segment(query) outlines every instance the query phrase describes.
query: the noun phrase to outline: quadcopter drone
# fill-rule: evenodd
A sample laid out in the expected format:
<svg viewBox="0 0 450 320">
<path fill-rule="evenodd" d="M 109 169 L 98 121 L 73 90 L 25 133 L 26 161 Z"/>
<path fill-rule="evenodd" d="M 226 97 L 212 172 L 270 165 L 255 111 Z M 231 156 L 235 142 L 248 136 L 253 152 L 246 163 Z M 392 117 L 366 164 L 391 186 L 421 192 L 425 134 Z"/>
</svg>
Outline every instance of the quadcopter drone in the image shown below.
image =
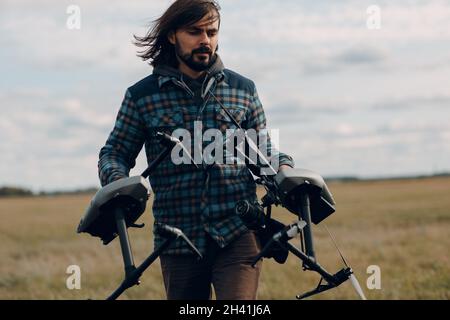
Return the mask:
<svg viewBox="0 0 450 320">
<path fill-rule="evenodd" d="M 285 169 L 272 176 L 260 174 L 260 168 L 254 164 L 247 165 L 253 175 L 258 177 L 255 182 L 265 187 L 267 193 L 258 204 L 240 200 L 236 205 L 236 212 L 247 226 L 260 232 L 264 248 L 254 259 L 253 266 L 263 257 L 273 258 L 279 263 L 284 263 L 290 252 L 302 261 L 303 269 L 317 272 L 322 277 L 316 289 L 297 296 L 299 300 L 336 287 L 349 279 L 362 299 L 366 298 L 351 269 L 341 255 L 346 267 L 334 274 L 329 273 L 317 261 L 314 250 L 312 224 L 318 224 L 335 212 L 335 203 L 329 190 L 322 177 L 314 172 L 302 169 Z M 156 224 L 155 229 L 165 240 L 162 245 L 155 249 L 139 266 L 135 266 L 127 230 L 129 228 L 143 228 L 135 223 L 144 212 L 150 193 L 150 187 L 147 178 L 170 153 L 174 145 L 183 145 L 177 138 L 158 132 L 157 136 L 164 148 L 159 155 L 140 176 L 131 177 L 118 180 L 109 184 L 98 191 L 93 198 L 78 226 L 77 232 L 90 234 L 101 239 L 105 246 L 119 236 L 125 271 L 125 278 L 120 285 L 107 299 L 112 300 L 116 299 L 127 289 L 140 283 L 139 279 L 143 273 L 176 239 L 180 238 L 186 242 L 194 254 L 201 260 L 202 255 L 181 230 L 173 226 L 162 224 Z M 287 226 L 271 217 L 271 207 L 280 205 L 298 217 L 298 221 Z M 288 242 L 300 235 L 301 249 Z"/>
</svg>

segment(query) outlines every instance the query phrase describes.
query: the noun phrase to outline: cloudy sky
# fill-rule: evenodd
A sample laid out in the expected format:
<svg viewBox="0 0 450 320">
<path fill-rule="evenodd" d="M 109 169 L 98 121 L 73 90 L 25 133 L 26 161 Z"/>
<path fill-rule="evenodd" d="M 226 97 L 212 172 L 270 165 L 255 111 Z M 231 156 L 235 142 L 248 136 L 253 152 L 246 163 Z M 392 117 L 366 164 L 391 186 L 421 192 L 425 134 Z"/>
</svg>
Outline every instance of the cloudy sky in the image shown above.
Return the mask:
<svg viewBox="0 0 450 320">
<path fill-rule="evenodd" d="M 280 130 L 280 149 L 294 157 L 297 166 L 317 171 L 326 176 L 356 175 L 362 177 L 382 177 L 417 174 L 428 174 L 450 170 L 450 2 L 446 0 L 411 1 L 343 0 L 339 1 L 259 0 L 222 0 L 222 27 L 220 37 L 220 52 L 226 66 L 254 80 L 265 108 L 269 127 Z M 18 185 L 37 190 L 71 189 L 98 185 L 97 170 L 98 153 L 111 130 L 126 88 L 151 73 L 151 68 L 136 56 L 136 49 L 131 42 L 133 34 L 144 35 L 150 21 L 158 17 L 171 2 L 167 0 L 135 1 L 110 1 L 2 0 L 0 4 L 0 185 Z M 71 4 L 80 7 L 81 29 L 68 29 L 67 21 L 71 14 L 66 11 Z M 380 29 L 374 29 L 377 13 L 367 9 L 374 4 L 380 9 Z M 138 174 L 144 167 L 145 160 L 142 153 L 137 166 L 132 172 Z"/>
</svg>

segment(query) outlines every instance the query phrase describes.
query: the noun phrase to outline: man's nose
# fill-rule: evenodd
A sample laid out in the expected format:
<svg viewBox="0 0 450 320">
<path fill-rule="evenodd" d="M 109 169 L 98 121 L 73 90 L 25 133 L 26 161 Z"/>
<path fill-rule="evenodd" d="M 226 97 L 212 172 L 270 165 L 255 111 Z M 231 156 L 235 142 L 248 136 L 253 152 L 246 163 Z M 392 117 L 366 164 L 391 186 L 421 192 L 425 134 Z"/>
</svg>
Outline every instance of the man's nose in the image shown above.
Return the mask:
<svg viewBox="0 0 450 320">
<path fill-rule="evenodd" d="M 200 43 L 202 46 L 209 45 L 210 45 L 211 40 L 207 32 L 203 32 L 201 35 Z"/>
</svg>

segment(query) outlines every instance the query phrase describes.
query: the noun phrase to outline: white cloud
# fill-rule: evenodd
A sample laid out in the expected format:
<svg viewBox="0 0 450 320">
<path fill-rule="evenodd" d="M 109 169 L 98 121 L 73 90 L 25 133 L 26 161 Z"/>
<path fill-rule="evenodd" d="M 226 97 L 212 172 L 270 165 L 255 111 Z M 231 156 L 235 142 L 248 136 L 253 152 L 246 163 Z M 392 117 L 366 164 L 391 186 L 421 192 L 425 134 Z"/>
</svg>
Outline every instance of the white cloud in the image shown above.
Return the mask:
<svg viewBox="0 0 450 320">
<path fill-rule="evenodd" d="M 372 175 L 420 172 L 433 166 L 448 169 L 450 130 L 444 119 L 450 119 L 448 88 L 448 68 L 450 64 L 450 4 L 446 1 L 378 1 L 382 12 L 382 30 L 371 31 L 366 28 L 366 8 L 373 1 L 341 1 L 332 3 L 304 1 L 222 0 L 223 28 L 221 32 L 220 51 L 226 65 L 255 81 L 266 111 L 270 128 L 280 128 L 280 149 L 290 150 L 300 167 L 309 167 L 325 174 L 338 175 L 345 173 Z M 97 185 L 96 161 L 98 152 L 111 129 L 126 87 L 136 81 L 150 69 L 136 57 L 136 48 L 131 42 L 133 34 L 144 34 L 147 29 L 146 23 L 158 17 L 171 1 L 77 1 L 82 13 L 81 31 L 71 31 L 66 28 L 66 8 L 72 1 L 52 1 L 2 0 L 0 12 L 0 67 L 10 70 L 19 69 L 22 73 L 12 72 L 1 80 L 0 99 L 3 107 L 0 122 L 2 163 L 0 184 L 28 181 L 34 188 L 52 188 Z M 136 173 L 145 166 L 141 156 Z"/>
<path fill-rule="evenodd" d="M 147 23 L 157 15 L 168 1 L 146 1 L 126 3 L 118 1 L 76 1 L 81 10 L 81 30 L 69 30 L 66 26 L 67 15 L 66 8 L 71 3 L 57 2 L 48 0 L 37 2 L 24 1 L 14 2 L 7 2 L 4 6 L 4 12 L 0 14 L 2 18 L 0 24 L 5 41 L 13 45 L 15 53 L 14 57 L 19 62 L 28 64 L 34 67 L 68 69 L 100 67 L 123 70 L 139 67 L 136 57 L 136 49 L 132 43 L 132 35 L 136 33 L 145 32 Z"/>
</svg>

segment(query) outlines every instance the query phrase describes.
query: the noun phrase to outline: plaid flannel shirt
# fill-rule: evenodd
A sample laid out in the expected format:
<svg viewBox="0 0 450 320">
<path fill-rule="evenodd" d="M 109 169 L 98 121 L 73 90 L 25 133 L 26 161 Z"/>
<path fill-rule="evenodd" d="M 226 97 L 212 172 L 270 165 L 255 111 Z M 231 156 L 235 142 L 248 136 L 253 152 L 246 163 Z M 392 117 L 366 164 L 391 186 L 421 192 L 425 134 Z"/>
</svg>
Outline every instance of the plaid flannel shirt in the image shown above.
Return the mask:
<svg viewBox="0 0 450 320">
<path fill-rule="evenodd" d="M 162 131 L 171 134 L 177 127 L 189 130 L 194 138 L 194 121 L 202 121 L 204 131 L 213 128 L 220 129 L 225 134 L 225 129 L 236 129 L 234 124 L 215 99 L 208 95 L 203 99 L 191 91 L 180 76 L 172 72 L 161 72 L 156 67 L 153 73 L 127 90 L 114 127 L 105 145 L 101 150 L 98 166 L 100 179 L 103 186 L 116 180 L 128 176 L 130 169 L 135 166 L 135 160 L 144 144 L 148 163 L 152 162 L 163 149 L 154 136 L 155 131 Z M 220 247 L 224 247 L 248 229 L 235 212 L 235 205 L 240 200 L 257 201 L 256 185 L 252 176 L 245 164 L 218 164 L 196 167 L 192 164 L 174 165 L 169 155 L 149 177 L 154 194 L 153 211 L 155 222 L 164 223 L 181 229 L 191 240 L 201 253 L 205 254 L 207 233 L 215 240 Z M 240 124 L 242 128 L 259 130 L 266 127 L 266 120 L 263 108 L 253 82 L 223 67 L 210 76 L 215 80 L 210 90 Z M 188 254 L 192 252 L 180 238 L 166 250 L 165 254 Z M 285 164 L 294 167 L 292 157 L 279 152 L 279 165 Z M 161 244 L 163 240 L 158 233 L 154 233 L 155 248 Z"/>
</svg>

